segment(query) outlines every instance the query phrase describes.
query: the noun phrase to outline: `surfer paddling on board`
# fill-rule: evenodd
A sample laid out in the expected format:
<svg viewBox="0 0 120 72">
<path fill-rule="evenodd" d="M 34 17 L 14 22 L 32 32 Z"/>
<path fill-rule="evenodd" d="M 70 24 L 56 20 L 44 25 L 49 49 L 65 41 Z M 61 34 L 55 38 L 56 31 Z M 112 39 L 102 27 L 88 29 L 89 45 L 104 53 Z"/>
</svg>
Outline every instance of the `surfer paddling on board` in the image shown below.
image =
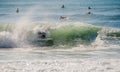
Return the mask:
<svg viewBox="0 0 120 72">
<path fill-rule="evenodd" d="M 19 8 L 17 8 L 16 11 L 16 13 L 19 13 Z"/>
<path fill-rule="evenodd" d="M 68 17 L 62 16 L 60 16 L 60 19 L 66 19 Z"/>
</svg>

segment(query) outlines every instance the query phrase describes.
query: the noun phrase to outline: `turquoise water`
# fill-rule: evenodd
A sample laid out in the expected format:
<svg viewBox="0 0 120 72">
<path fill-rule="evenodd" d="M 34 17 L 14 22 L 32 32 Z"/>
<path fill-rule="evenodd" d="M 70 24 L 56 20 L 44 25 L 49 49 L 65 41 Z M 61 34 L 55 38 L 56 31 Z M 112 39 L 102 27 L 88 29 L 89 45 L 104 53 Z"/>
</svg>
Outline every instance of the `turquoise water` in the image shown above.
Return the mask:
<svg viewBox="0 0 120 72">
<path fill-rule="evenodd" d="M 22 15 L 23 17 L 26 12 L 30 12 L 28 10 L 31 8 L 37 7 L 36 8 L 32 14 L 30 14 L 31 18 L 32 21 L 35 22 L 47 21 L 50 22 L 59 22 L 63 21 L 72 22 L 80 22 L 89 23 L 95 25 L 111 27 L 120 28 L 120 1 L 118 0 L 85 0 L 33 0 L 18 0 L 20 1 L 14 0 L 0 0 L 0 22 L 16 22 Z M 60 16 L 65 16 L 69 18 L 66 20 L 59 20 Z M 17 15 L 16 11 L 16 8 L 19 8 L 20 11 Z M 64 3 L 65 7 L 63 10 L 61 7 Z M 91 15 L 88 15 L 87 12 L 91 11 Z M 89 5 L 92 9 L 88 10 Z"/>
</svg>

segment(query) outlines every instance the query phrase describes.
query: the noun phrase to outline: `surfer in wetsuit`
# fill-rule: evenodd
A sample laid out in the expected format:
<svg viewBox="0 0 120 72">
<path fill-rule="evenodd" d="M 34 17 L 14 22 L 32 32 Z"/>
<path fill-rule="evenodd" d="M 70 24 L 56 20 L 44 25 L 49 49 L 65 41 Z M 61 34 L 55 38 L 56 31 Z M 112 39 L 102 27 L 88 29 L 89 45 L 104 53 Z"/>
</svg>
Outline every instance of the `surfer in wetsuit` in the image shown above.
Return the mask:
<svg viewBox="0 0 120 72">
<path fill-rule="evenodd" d="M 61 8 L 65 8 L 65 6 L 63 4 Z"/>
<path fill-rule="evenodd" d="M 17 8 L 16 13 L 19 13 L 19 8 Z"/>
<path fill-rule="evenodd" d="M 60 16 L 60 19 L 66 19 L 68 17 L 62 16 Z"/>
<path fill-rule="evenodd" d="M 91 12 L 86 13 L 89 14 L 91 14 Z"/>
<path fill-rule="evenodd" d="M 89 5 L 88 9 L 92 9 Z"/>
</svg>

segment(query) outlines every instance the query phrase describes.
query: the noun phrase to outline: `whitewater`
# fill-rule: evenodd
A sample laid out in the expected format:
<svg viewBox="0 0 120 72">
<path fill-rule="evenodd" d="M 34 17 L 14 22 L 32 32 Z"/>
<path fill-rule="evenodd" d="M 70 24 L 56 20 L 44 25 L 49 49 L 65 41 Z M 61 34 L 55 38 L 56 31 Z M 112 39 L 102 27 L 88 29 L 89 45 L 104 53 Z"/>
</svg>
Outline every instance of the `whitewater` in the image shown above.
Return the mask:
<svg viewBox="0 0 120 72">
<path fill-rule="evenodd" d="M 10 1 L 6 0 L 0 0 L 0 72 L 120 72 L 120 21 L 119 23 L 120 17 L 119 18 L 120 12 L 120 1 L 118 0 L 114 1 L 114 0 L 109 1 L 109 0 L 104 1 L 98 0 L 92 0 L 94 1 L 88 0 L 87 1 L 81 0 L 68 0 L 70 1 L 64 0 L 57 0 L 59 1 L 53 0 L 36 0 L 32 1 L 32 0 L 27 1 L 29 0 L 24 1 L 24 0 L 19 1 L 13 0 Z M 51 41 L 47 41 L 43 43 L 39 41 L 38 33 L 41 32 L 46 33 L 46 38 Z M 61 15 L 67 17 L 64 19 L 60 19 Z M 19 8 L 19 13 L 15 13 L 17 8 Z M 61 7 L 64 3 L 65 7 L 63 10 Z M 87 9 L 90 5 L 91 9 Z M 91 12 L 91 15 L 86 13 Z"/>
</svg>

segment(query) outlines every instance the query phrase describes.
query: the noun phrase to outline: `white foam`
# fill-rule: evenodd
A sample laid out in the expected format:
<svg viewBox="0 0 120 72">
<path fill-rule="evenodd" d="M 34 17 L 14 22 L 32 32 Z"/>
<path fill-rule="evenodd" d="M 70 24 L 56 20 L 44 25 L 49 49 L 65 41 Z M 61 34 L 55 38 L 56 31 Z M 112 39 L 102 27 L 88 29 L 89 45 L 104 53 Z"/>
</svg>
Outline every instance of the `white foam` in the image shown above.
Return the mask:
<svg viewBox="0 0 120 72">
<path fill-rule="evenodd" d="M 11 61 L 3 62 L 5 61 L 0 61 L 0 71 L 3 72 L 7 72 L 5 71 L 10 72 L 10 71 L 14 72 L 12 71 L 19 72 L 42 72 L 46 71 L 44 72 L 119 72 L 120 70 L 120 60 L 118 59 L 94 59 L 96 60 L 92 59 L 81 59 L 77 60 L 71 59 L 73 60 L 69 59 L 60 59 L 58 60 L 39 60 L 33 61 L 35 60 L 31 61 Z"/>
</svg>

